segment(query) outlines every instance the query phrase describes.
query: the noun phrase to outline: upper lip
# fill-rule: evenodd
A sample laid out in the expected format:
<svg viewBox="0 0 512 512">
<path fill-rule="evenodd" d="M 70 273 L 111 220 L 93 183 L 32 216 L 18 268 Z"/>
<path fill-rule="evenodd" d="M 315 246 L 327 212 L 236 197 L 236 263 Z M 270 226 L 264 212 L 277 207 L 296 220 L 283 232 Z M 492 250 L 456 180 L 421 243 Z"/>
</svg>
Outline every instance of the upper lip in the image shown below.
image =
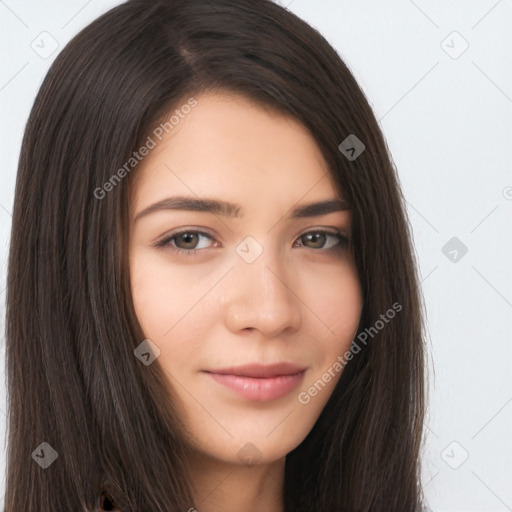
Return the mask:
<svg viewBox="0 0 512 512">
<path fill-rule="evenodd" d="M 294 375 L 303 371 L 307 368 L 300 365 L 289 363 L 277 363 L 268 365 L 262 364 L 250 364 L 241 366 L 210 370 L 204 370 L 210 373 L 258 378 L 270 378 L 280 376 Z"/>
</svg>

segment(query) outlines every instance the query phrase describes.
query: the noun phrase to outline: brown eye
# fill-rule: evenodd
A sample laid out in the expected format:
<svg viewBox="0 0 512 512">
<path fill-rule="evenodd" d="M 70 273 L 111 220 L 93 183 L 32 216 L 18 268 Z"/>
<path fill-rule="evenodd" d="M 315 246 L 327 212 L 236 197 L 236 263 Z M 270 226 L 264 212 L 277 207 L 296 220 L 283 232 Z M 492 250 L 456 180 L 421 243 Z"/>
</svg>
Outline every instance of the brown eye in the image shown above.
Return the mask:
<svg viewBox="0 0 512 512">
<path fill-rule="evenodd" d="M 348 239 L 344 236 L 337 232 L 335 233 L 324 231 L 312 231 L 302 235 L 300 238 L 302 246 L 313 249 L 336 250 L 345 249 L 348 244 Z"/>
<path fill-rule="evenodd" d="M 185 249 L 195 249 L 195 245 L 198 243 L 199 237 L 198 233 L 192 232 L 185 232 L 174 236 L 175 243 L 178 248 Z"/>
<path fill-rule="evenodd" d="M 304 244 L 304 240 L 307 243 L 311 242 L 312 243 L 311 248 L 321 248 L 323 247 L 325 243 L 326 237 L 325 233 L 307 233 L 301 237 Z"/>
<path fill-rule="evenodd" d="M 192 255 L 203 249 L 209 248 L 209 243 L 214 240 L 212 236 L 204 232 L 192 230 L 185 230 L 166 237 L 154 245 L 157 247 L 168 248 L 180 254 L 187 254 Z M 201 239 L 207 239 L 202 243 L 202 247 L 197 245 L 201 243 Z"/>
</svg>

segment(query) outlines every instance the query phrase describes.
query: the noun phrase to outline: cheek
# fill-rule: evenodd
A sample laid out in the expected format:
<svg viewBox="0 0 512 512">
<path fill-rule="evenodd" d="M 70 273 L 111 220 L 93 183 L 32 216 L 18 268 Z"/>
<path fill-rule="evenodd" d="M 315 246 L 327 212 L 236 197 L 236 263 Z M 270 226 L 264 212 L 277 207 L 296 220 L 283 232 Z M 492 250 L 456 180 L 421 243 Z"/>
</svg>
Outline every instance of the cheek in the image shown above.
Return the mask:
<svg viewBox="0 0 512 512">
<path fill-rule="evenodd" d="M 145 334 L 149 338 L 156 337 L 156 332 L 163 333 L 165 329 L 171 327 L 163 325 L 163 319 L 162 310 L 168 303 L 168 298 L 165 293 L 166 287 L 161 285 L 165 282 L 165 275 L 163 278 L 161 270 L 158 265 L 153 264 L 142 254 L 137 254 L 131 257 L 130 266 L 131 289 L 134 307 L 137 318 Z"/>
<path fill-rule="evenodd" d="M 350 348 L 357 331 L 362 308 L 362 293 L 360 283 L 354 266 L 348 264 L 334 268 L 326 268 L 316 272 L 303 281 L 302 296 L 307 297 L 305 321 L 302 326 L 304 332 L 301 340 L 310 340 L 304 346 L 309 352 L 311 369 L 298 398 L 299 403 L 304 406 L 303 412 L 308 414 L 310 421 L 315 421 L 331 395 L 344 369 L 344 365 L 340 364 L 340 359 Z"/>
<path fill-rule="evenodd" d="M 204 296 L 208 289 L 209 281 L 202 276 L 193 279 L 183 270 L 148 251 L 134 251 L 130 261 L 132 298 L 136 315 L 145 337 L 151 340 L 160 350 L 158 361 L 164 370 L 173 375 L 179 375 L 195 361 L 201 353 L 201 348 L 209 319 L 219 313 Z M 202 286 L 196 285 L 202 278 L 206 283 Z"/>
<path fill-rule="evenodd" d="M 168 350 L 169 342 L 180 338 L 172 335 L 181 327 L 181 323 L 195 296 L 193 289 L 179 273 L 176 267 L 165 263 L 162 259 L 148 251 L 142 249 L 134 252 L 130 262 L 131 266 L 131 286 L 133 302 L 136 315 L 145 336 L 155 343 L 162 352 Z"/>
<path fill-rule="evenodd" d="M 356 334 L 362 309 L 362 293 L 358 277 L 352 266 L 346 266 L 340 270 L 317 276 L 316 286 L 310 285 L 306 293 L 311 305 L 310 310 L 316 314 L 310 316 L 316 339 L 324 353 L 335 358 L 348 347 Z"/>
<path fill-rule="evenodd" d="M 310 429 L 325 406 L 342 374 L 345 366 L 339 362 L 343 360 L 343 355 L 349 350 L 356 335 L 362 308 L 362 294 L 360 284 L 354 269 L 347 267 L 344 272 L 331 274 L 331 279 L 320 281 L 324 285 L 310 290 L 309 296 L 313 298 L 311 310 L 320 312 L 317 319 L 311 314 L 312 322 L 309 328 L 309 336 L 314 342 L 314 347 L 311 351 L 311 365 L 312 369 L 298 396 L 298 401 L 303 407 L 302 411 L 308 419 Z"/>
</svg>

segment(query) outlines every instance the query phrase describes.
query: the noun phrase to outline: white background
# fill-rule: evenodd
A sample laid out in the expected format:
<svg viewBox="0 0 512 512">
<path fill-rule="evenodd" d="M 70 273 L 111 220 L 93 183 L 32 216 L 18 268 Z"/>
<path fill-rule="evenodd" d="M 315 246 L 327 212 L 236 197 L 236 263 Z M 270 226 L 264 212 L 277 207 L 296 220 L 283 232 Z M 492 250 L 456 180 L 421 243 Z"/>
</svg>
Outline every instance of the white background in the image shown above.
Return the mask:
<svg viewBox="0 0 512 512">
<path fill-rule="evenodd" d="M 318 29 L 339 52 L 366 93 L 383 129 L 397 167 L 406 199 L 420 266 L 429 330 L 431 388 L 424 467 L 424 487 L 430 505 L 435 512 L 512 511 L 512 432 L 511 323 L 512 301 L 511 271 L 512 153 L 512 0 L 434 2 L 423 0 L 376 1 L 318 0 L 281 0 L 284 5 Z M 0 0 L 1 37 L 0 100 L 1 111 L 0 274 L 1 358 L 4 362 L 5 293 L 6 269 L 16 170 L 23 130 L 36 93 L 52 61 L 73 35 L 103 12 L 122 2 L 111 0 Z M 56 52 L 44 59 L 31 49 L 47 31 L 59 44 Z M 0 432 L 5 435 L 6 391 L 3 377 L 0 383 Z M 444 254 L 442 248 L 454 236 L 469 249 L 463 256 L 461 251 Z M 0 503 L 4 502 L 5 454 L 0 453 Z M 27 453 L 26 464 L 34 463 Z"/>
</svg>

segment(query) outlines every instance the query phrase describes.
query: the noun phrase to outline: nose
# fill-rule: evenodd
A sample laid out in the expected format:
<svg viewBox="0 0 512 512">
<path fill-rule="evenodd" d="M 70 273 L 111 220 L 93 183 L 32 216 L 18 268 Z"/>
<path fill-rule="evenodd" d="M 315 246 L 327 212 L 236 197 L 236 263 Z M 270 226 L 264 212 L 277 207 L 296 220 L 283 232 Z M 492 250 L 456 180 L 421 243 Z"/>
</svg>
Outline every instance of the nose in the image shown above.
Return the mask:
<svg viewBox="0 0 512 512">
<path fill-rule="evenodd" d="M 228 329 L 235 333 L 244 330 L 258 330 L 264 338 L 276 338 L 285 332 L 290 333 L 296 331 L 300 328 L 302 320 L 301 309 L 300 290 L 295 289 L 298 285 L 298 281 L 276 256 L 265 250 L 253 263 L 247 263 L 241 259 L 236 262 L 231 274 L 229 281 L 224 289 L 224 303 L 225 319 Z"/>
</svg>

